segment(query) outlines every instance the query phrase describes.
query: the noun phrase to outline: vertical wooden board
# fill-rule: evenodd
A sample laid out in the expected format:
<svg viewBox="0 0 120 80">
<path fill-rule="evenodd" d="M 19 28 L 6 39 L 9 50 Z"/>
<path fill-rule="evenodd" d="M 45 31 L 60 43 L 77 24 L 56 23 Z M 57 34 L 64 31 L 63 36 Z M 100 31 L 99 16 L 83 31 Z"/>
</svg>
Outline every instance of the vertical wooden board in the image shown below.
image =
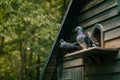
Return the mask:
<svg viewBox="0 0 120 80">
<path fill-rule="evenodd" d="M 120 48 L 120 38 L 116 38 L 118 39 L 115 39 L 103 42 L 105 43 L 104 46 L 106 48 Z"/>
<path fill-rule="evenodd" d="M 84 80 L 83 73 L 84 75 L 83 71 L 83 67 L 78 67 L 76 68 L 64 69 L 63 71 L 61 80 Z"/>
</svg>

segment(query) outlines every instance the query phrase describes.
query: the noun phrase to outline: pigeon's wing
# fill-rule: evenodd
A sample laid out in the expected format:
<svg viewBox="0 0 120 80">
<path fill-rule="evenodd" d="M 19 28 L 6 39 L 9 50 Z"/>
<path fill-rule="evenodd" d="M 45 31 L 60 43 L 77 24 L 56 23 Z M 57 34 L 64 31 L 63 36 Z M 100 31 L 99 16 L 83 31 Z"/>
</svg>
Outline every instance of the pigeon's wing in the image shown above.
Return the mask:
<svg viewBox="0 0 120 80">
<path fill-rule="evenodd" d="M 87 46 L 91 47 L 95 47 L 99 45 L 99 43 L 95 42 L 87 36 L 86 35 L 85 39 L 84 39 L 87 45 Z"/>
<path fill-rule="evenodd" d="M 85 41 L 87 46 L 92 46 L 93 43 L 91 39 L 87 36 L 84 38 L 84 42 Z"/>
</svg>

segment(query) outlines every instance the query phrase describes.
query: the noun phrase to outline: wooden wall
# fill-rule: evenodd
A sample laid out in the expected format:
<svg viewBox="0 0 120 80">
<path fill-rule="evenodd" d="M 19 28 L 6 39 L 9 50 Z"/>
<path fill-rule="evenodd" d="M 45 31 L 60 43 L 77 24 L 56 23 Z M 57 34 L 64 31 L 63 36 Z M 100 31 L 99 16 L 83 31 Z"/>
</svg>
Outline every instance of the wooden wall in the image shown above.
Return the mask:
<svg viewBox="0 0 120 80">
<path fill-rule="evenodd" d="M 120 59 L 119 61 L 120 57 L 120 50 L 119 53 L 115 54 L 110 54 L 102 56 L 99 56 L 101 60 L 99 63 L 92 63 L 94 62 L 89 59 L 88 58 L 84 59 L 84 63 L 85 67 L 84 66 L 85 70 L 84 68 L 85 72 L 84 74 L 85 76 L 85 80 L 120 80 Z"/>
<path fill-rule="evenodd" d="M 67 61 L 69 60 L 66 61 L 65 59 L 62 65 L 61 63 L 62 67 L 61 74 L 62 74 L 60 78 L 57 80 L 83 80 L 84 78 L 84 70 L 83 63 L 83 59 L 75 59 L 71 60 Z"/>
<path fill-rule="evenodd" d="M 87 3 L 80 12 L 80 15 L 76 23 L 76 24 L 81 26 L 82 27 L 87 31 L 85 32 L 90 32 L 91 34 L 92 36 L 92 34 L 94 30 L 93 30 L 95 26 L 95 25 L 100 24 L 102 26 L 103 30 L 101 32 L 104 34 L 100 36 L 103 36 L 103 40 L 102 38 L 104 45 L 103 43 L 103 47 L 108 48 L 120 48 L 120 16 L 118 6 L 120 6 L 120 4 L 118 4 L 117 0 L 91 0 L 91 2 Z"/>
<path fill-rule="evenodd" d="M 61 73 L 60 73 L 61 75 L 59 79 L 57 80 L 120 80 L 120 50 L 119 50 L 112 52 L 112 49 L 108 49 L 111 51 L 101 51 L 97 50 L 87 51 L 86 52 L 82 51 L 78 51 L 74 53 L 68 54 L 68 55 L 64 57 L 63 62 L 61 65 Z M 82 57 L 78 55 L 83 55 L 83 57 Z"/>
<path fill-rule="evenodd" d="M 77 24 L 84 28 L 86 32 L 90 33 L 91 38 L 92 36 L 94 32 L 93 32 L 95 28 L 99 28 L 101 31 L 101 42 L 102 46 L 100 47 L 107 48 L 120 48 L 120 13 L 119 15 L 120 9 L 120 4 L 118 4 L 118 0 L 91 0 L 83 6 L 82 10 L 80 12 L 80 16 L 79 14 L 78 19 L 76 23 L 75 24 L 75 28 Z M 62 72 L 62 76 L 60 80 L 120 80 L 120 50 L 118 53 L 114 55 L 115 54 L 110 55 L 110 54 L 102 56 L 100 56 L 100 62 L 94 62 L 95 60 L 92 61 L 91 59 L 87 58 L 81 58 L 75 59 L 68 61 L 63 62 L 62 66 L 63 66 Z M 70 39 L 68 39 L 72 42 L 75 42 L 76 36 L 76 34 L 73 29 L 73 32 Z"/>
<path fill-rule="evenodd" d="M 101 29 L 100 29 L 102 34 L 101 37 L 101 38 L 103 45 L 102 47 L 105 48 L 120 48 L 120 19 L 119 8 L 120 4 L 118 4 L 118 0 L 92 0 L 92 2 L 87 3 L 80 12 L 80 14 L 78 19 L 76 23 L 78 25 L 79 25 L 84 28 L 86 32 L 89 32 L 92 36 L 93 34 L 93 32 L 97 24 L 98 27 L 100 24 Z M 85 80 L 120 80 L 120 51 L 117 55 L 106 57 L 108 56 L 101 56 L 102 62 L 103 63 L 95 63 L 91 62 L 88 58 L 84 59 L 84 66 L 85 64 L 84 70 Z"/>
</svg>

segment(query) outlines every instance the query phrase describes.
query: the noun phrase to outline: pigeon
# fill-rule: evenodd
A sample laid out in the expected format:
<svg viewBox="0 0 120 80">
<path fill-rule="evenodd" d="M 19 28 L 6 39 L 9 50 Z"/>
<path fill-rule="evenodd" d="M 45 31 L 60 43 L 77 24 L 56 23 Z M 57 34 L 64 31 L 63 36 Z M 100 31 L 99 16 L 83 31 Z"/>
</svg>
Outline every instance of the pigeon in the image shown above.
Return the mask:
<svg viewBox="0 0 120 80">
<path fill-rule="evenodd" d="M 73 51 L 82 49 L 81 46 L 80 47 L 78 43 L 69 43 L 65 41 L 62 39 L 58 42 L 60 42 L 60 46 L 61 50 L 68 52 L 68 53 Z"/>
<path fill-rule="evenodd" d="M 80 46 L 81 44 L 82 49 L 87 49 L 87 47 L 96 47 L 97 43 L 95 42 L 86 35 L 83 29 L 79 26 L 75 29 L 78 33 L 77 34 L 76 40 L 79 44 Z"/>
</svg>

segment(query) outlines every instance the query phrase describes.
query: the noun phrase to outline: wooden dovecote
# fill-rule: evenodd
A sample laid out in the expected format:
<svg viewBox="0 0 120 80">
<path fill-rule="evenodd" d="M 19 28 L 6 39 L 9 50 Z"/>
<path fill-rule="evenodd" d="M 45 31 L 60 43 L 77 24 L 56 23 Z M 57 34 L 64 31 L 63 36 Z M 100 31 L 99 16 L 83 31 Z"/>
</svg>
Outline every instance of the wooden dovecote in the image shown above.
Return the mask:
<svg viewBox="0 0 120 80">
<path fill-rule="evenodd" d="M 56 40 L 51 51 L 51 53 L 45 66 L 42 79 L 43 80 L 120 80 L 120 24 L 119 5 L 119 0 L 76 0 L 72 0 L 66 14 L 62 23 L 61 28 L 58 35 Z M 100 45 L 99 47 L 91 48 L 86 49 L 88 50 L 82 51 L 77 51 L 70 54 L 66 54 L 63 59 L 61 57 L 61 61 L 59 64 L 58 57 L 58 56 L 62 54 L 58 51 L 60 50 L 58 42 L 61 38 L 66 40 L 70 42 L 75 42 L 76 37 L 76 33 L 74 32 L 73 32 L 77 25 L 80 25 L 85 31 L 85 32 L 89 34 L 89 36 L 101 44 Z M 50 74 L 51 74 L 51 76 L 46 72 L 49 71 L 49 70 L 51 66 L 54 67 Z M 49 75 L 49 79 L 48 78 L 44 78 L 48 75 Z M 54 60 L 55 62 L 52 61 Z"/>
</svg>

